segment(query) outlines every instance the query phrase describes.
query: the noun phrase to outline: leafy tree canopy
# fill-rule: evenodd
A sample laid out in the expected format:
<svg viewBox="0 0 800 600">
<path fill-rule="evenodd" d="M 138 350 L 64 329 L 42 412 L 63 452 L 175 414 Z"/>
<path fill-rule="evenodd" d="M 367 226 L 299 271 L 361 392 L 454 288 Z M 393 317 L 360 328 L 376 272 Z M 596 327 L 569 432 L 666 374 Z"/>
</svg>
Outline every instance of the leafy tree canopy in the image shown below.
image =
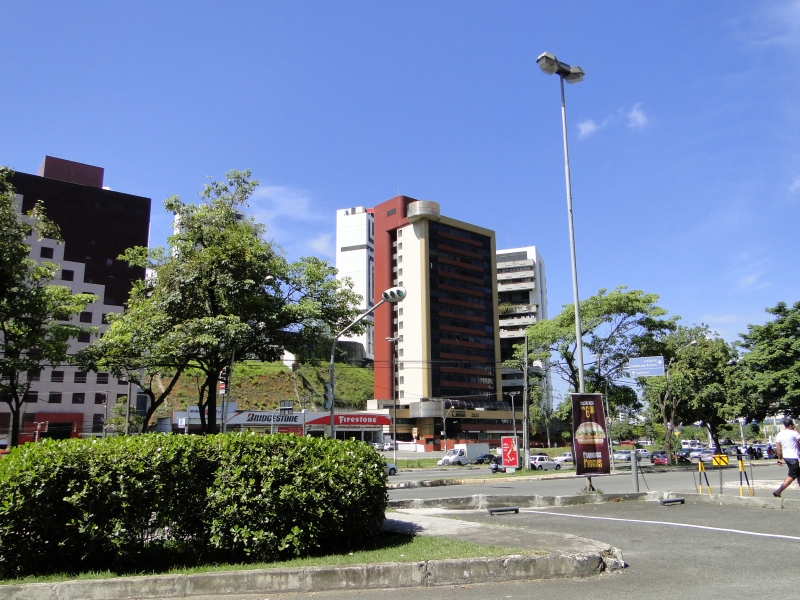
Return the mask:
<svg viewBox="0 0 800 600">
<path fill-rule="evenodd" d="M 800 301 L 791 306 L 781 301 L 776 306 L 765 310 L 775 319 L 762 325 L 749 325 L 747 333 L 741 334 L 742 339 L 741 346 L 746 350 L 740 361 L 742 379 L 741 393 L 748 397 L 751 416 L 759 419 L 768 414 L 773 414 L 784 411 L 795 416 L 800 415 Z"/>
</svg>

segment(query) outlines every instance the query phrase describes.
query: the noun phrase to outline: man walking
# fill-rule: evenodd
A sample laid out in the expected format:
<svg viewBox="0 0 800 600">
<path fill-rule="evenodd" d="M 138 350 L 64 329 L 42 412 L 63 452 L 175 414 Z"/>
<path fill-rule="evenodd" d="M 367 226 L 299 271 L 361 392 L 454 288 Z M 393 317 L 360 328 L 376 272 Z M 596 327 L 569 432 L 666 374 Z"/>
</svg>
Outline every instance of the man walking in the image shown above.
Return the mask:
<svg viewBox="0 0 800 600">
<path fill-rule="evenodd" d="M 776 449 L 778 460 L 778 465 L 782 464 L 782 460 L 785 461 L 788 469 L 788 476 L 783 483 L 777 490 L 773 492 L 773 496 L 780 497 L 782 492 L 796 479 L 800 476 L 800 472 L 798 464 L 798 440 L 800 440 L 800 435 L 795 428 L 793 420 L 787 417 L 783 422 L 785 429 L 778 433 L 776 437 Z"/>
</svg>

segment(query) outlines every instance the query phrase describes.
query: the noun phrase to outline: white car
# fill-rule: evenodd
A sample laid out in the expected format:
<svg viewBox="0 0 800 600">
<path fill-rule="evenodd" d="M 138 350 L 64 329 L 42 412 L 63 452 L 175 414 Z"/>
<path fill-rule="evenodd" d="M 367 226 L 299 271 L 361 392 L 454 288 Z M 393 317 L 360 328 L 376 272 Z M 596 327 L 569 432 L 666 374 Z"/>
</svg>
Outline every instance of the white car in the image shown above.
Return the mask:
<svg viewBox="0 0 800 600">
<path fill-rule="evenodd" d="M 385 451 L 393 451 L 394 449 L 394 443 L 392 442 L 386 442 L 385 444 L 384 442 L 383 449 Z"/>
<path fill-rule="evenodd" d="M 631 461 L 631 457 L 632 453 L 630 450 L 617 450 L 613 455 L 613 460 L 624 461 Z"/>
<path fill-rule="evenodd" d="M 553 458 L 554 462 L 561 464 L 565 462 L 574 462 L 574 458 L 572 452 L 565 452 Z"/>
<path fill-rule="evenodd" d="M 699 458 L 701 453 L 703 452 L 704 448 L 697 448 L 690 452 L 689 457 L 691 459 L 695 459 Z"/>
<path fill-rule="evenodd" d="M 548 470 L 552 469 L 559 470 L 561 469 L 561 464 L 556 462 L 548 457 L 539 455 L 540 456 L 531 456 L 531 469 L 538 470 Z"/>
<path fill-rule="evenodd" d="M 650 459 L 651 455 L 652 454 L 648 451 L 644 449 L 636 449 L 635 451 L 641 462 L 641 459 Z"/>
<path fill-rule="evenodd" d="M 395 464 L 391 463 L 386 463 L 386 472 L 388 476 L 392 476 L 397 474 L 397 468 Z"/>
</svg>

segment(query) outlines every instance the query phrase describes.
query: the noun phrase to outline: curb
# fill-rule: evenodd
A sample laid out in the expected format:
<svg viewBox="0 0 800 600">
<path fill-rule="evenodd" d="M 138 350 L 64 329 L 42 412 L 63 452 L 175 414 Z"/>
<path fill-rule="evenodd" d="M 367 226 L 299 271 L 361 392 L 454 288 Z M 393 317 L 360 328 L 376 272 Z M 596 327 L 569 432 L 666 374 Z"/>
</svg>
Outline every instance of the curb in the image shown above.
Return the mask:
<svg viewBox="0 0 800 600">
<path fill-rule="evenodd" d="M 0 597 L 10 600 L 110 600 L 172 598 L 189 598 L 198 596 L 301 592 L 305 593 L 338 590 L 426 587 L 519 580 L 593 576 L 603 572 L 621 570 L 625 565 L 620 551 L 612 547 L 609 551 L 580 554 L 549 554 L 541 556 L 509 555 L 493 558 L 450 559 L 408 563 L 388 563 L 282 569 L 262 569 L 245 571 L 140 577 L 123 577 L 114 579 L 69 581 L 45 584 L 0 585 Z"/>
<path fill-rule="evenodd" d="M 664 492 L 640 492 L 638 493 L 610 494 L 594 494 L 563 496 L 518 495 L 488 495 L 480 494 L 460 497 L 425 499 L 411 499 L 389 500 L 388 507 L 396 509 L 419 508 L 467 509 L 476 510 L 514 506 L 529 508 L 567 506 L 621 502 L 657 501 L 664 497 Z"/>
<path fill-rule="evenodd" d="M 723 495 L 717 494 L 707 495 L 709 494 L 689 493 L 680 494 L 673 492 L 664 492 L 664 498 L 669 498 L 684 497 L 686 503 L 699 504 L 707 504 L 723 506 L 734 506 L 780 510 L 800 511 L 800 499 L 791 499 L 767 497 Z"/>
</svg>

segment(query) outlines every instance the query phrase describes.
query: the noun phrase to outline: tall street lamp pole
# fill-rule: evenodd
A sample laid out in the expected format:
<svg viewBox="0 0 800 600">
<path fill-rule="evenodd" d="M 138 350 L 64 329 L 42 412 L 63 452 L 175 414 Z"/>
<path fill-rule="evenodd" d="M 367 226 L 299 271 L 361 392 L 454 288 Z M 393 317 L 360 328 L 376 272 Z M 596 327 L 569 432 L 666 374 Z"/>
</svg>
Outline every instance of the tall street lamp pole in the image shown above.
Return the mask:
<svg viewBox="0 0 800 600">
<path fill-rule="evenodd" d="M 540 55 L 536 61 L 542 71 L 548 75 L 556 74 L 560 76 L 562 125 L 565 164 L 566 193 L 571 253 L 575 319 L 576 341 L 576 356 L 578 363 L 579 393 L 585 393 L 584 365 L 583 360 L 581 319 L 579 303 L 578 282 L 573 219 L 573 213 L 566 118 L 564 83 L 578 83 L 584 79 L 584 71 L 579 67 L 569 65 L 558 60 L 553 54 L 545 52 Z"/>
<path fill-rule="evenodd" d="M 517 437 L 516 421 L 515 408 L 515 396 L 519 394 L 519 391 L 512 392 L 506 392 L 507 395 L 511 396 L 512 419 L 512 423 L 513 433 L 515 440 Z"/>
<path fill-rule="evenodd" d="M 393 287 L 383 292 L 381 301 L 360 315 L 342 330 L 335 334 L 332 344 L 330 359 L 330 371 L 329 389 L 326 393 L 326 404 L 329 404 L 330 416 L 330 437 L 335 439 L 334 405 L 335 391 L 335 367 L 334 363 L 336 343 L 341 336 L 348 331 L 358 323 L 371 314 L 380 306 L 385 303 L 396 303 L 402 301 L 406 295 L 406 291 L 404 287 Z"/>
<path fill-rule="evenodd" d="M 393 432 L 392 436 L 393 440 L 393 464 L 397 465 L 397 430 L 396 426 L 397 422 L 397 394 L 395 380 L 396 382 L 396 375 L 395 371 L 396 367 L 396 348 L 397 342 L 403 340 L 403 335 L 393 337 L 387 337 L 386 340 L 392 343 L 392 362 L 391 366 L 392 376 L 392 389 L 393 411 L 392 426 L 393 424 Z"/>
</svg>

